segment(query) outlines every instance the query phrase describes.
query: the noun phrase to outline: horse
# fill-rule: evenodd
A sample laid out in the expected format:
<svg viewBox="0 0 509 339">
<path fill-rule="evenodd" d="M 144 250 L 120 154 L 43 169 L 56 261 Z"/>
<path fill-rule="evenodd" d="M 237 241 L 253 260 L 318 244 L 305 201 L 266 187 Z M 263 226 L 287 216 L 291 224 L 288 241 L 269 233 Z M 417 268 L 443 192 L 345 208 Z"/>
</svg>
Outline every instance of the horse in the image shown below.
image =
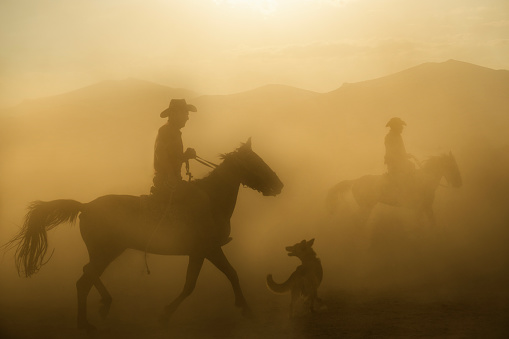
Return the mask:
<svg viewBox="0 0 509 339">
<path fill-rule="evenodd" d="M 209 210 L 215 223 L 214 227 L 202 227 L 200 236 L 192 232 L 197 229 L 184 218 L 172 221 L 178 225 L 147 224 L 147 219 L 142 208 L 142 196 L 116 195 L 105 195 L 87 203 L 66 199 L 55 200 L 46 202 L 36 201 L 31 204 L 20 232 L 8 243 L 10 247 L 16 247 L 15 259 L 18 273 L 27 277 L 33 275 L 46 263 L 44 259 L 47 251 L 47 231 L 64 222 L 74 223 L 79 216 L 79 226 L 81 235 L 89 253 L 89 262 L 84 266 L 82 275 L 77 282 L 77 327 L 92 332 L 97 329 L 87 320 L 87 296 L 94 285 L 101 296 L 101 316 L 107 316 L 113 299 L 99 277 L 110 263 L 127 249 L 133 249 L 163 255 L 187 255 L 189 259 L 185 284 L 181 293 L 169 304 L 165 307 L 161 320 L 165 324 L 184 299 L 193 292 L 204 260 L 208 260 L 228 278 L 233 288 L 236 306 L 242 309 L 242 315 L 249 316 L 251 312 L 242 291 L 236 271 L 230 263 L 222 250 L 224 243 L 217 240 L 219 234 L 228 236 L 230 232 L 230 219 L 234 211 L 239 190 L 241 184 L 260 192 L 265 196 L 276 196 L 282 191 L 283 185 L 274 171 L 253 151 L 250 139 L 232 152 L 221 155 L 222 162 L 205 177 L 188 183 L 208 196 L 210 203 Z"/>
<path fill-rule="evenodd" d="M 332 187 L 329 191 L 326 198 L 327 207 L 331 213 L 337 208 L 339 197 L 343 197 L 346 192 L 351 191 L 353 197 L 359 208 L 360 219 L 362 225 L 366 222 L 372 210 L 377 203 L 385 203 L 402 207 L 406 207 L 414 210 L 418 218 L 421 218 L 424 213 L 432 226 L 436 226 L 436 221 L 432 207 L 434 200 L 436 190 L 444 176 L 449 186 L 457 188 L 462 186 L 462 178 L 457 163 L 451 151 L 450 153 L 431 157 L 423 163 L 420 169 L 414 170 L 413 174 L 403 182 L 404 187 L 398 192 L 399 198 L 397 202 L 391 201 L 385 201 L 384 194 L 390 189 L 392 184 L 387 174 L 379 175 L 366 175 L 356 179 L 342 181 Z"/>
</svg>

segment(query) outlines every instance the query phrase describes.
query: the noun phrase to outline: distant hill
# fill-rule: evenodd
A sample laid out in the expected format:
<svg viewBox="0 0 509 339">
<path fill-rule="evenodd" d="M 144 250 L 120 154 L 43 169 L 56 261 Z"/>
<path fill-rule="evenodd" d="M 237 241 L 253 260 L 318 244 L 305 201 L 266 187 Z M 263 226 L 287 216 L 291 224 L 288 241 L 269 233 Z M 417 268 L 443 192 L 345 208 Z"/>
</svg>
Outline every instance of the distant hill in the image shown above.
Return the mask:
<svg viewBox="0 0 509 339">
<path fill-rule="evenodd" d="M 10 139 L 13 144 L 29 142 L 41 143 L 50 147 L 56 147 L 60 144 L 65 145 L 76 143 L 76 138 L 89 141 L 92 145 L 100 143 L 111 143 L 116 139 L 129 138 L 133 140 L 161 121 L 157 114 L 168 106 L 170 98 L 179 97 L 193 98 L 199 94 L 190 90 L 173 88 L 132 78 L 120 81 L 105 81 L 69 92 L 54 96 L 30 100 L 10 109 L 3 113 L 4 119 L 10 127 L 6 129 L 6 133 L 10 135 Z"/>
<path fill-rule="evenodd" d="M 144 107 L 149 110 L 161 110 L 168 105 L 170 99 L 174 97 L 182 97 L 191 98 L 197 96 L 195 92 L 184 89 L 177 89 L 136 79 L 127 79 L 120 81 L 105 81 L 69 92 L 54 96 L 31 100 L 25 102 L 7 111 L 8 115 L 15 116 L 22 120 L 34 119 L 41 122 L 53 120 L 71 123 L 77 123 L 94 118 L 98 122 L 104 119 L 126 117 L 130 115 L 137 115 L 143 119 L 143 114 L 137 113 Z"/>
<path fill-rule="evenodd" d="M 17 106 L 15 110 L 27 111 L 41 106 L 62 105 L 76 105 L 80 103 L 92 103 L 101 100 L 101 104 L 108 103 L 112 104 L 116 102 L 140 103 L 152 100 L 158 101 L 163 99 L 167 102 L 170 97 L 186 97 L 188 98 L 195 97 L 199 94 L 186 89 L 174 88 L 141 80 L 129 78 L 129 79 L 115 81 L 111 80 L 104 81 L 69 92 L 53 96 L 25 101 Z"/>
<path fill-rule="evenodd" d="M 437 148 L 441 144 L 445 147 L 445 140 L 449 140 L 452 147 L 467 136 L 482 135 L 498 142 L 507 141 L 506 136 L 509 121 L 506 117 L 509 107 L 509 83 L 509 70 L 495 70 L 454 60 L 450 60 L 442 63 L 426 63 L 389 76 L 367 81 L 345 85 L 324 95 L 323 99 L 341 115 L 351 117 L 361 125 L 353 128 L 366 128 L 371 133 L 380 128 L 385 120 L 392 116 L 399 116 L 408 122 L 407 135 L 412 134 L 415 138 L 414 144 L 419 143 L 419 147 L 423 147 L 427 144 Z"/>
</svg>

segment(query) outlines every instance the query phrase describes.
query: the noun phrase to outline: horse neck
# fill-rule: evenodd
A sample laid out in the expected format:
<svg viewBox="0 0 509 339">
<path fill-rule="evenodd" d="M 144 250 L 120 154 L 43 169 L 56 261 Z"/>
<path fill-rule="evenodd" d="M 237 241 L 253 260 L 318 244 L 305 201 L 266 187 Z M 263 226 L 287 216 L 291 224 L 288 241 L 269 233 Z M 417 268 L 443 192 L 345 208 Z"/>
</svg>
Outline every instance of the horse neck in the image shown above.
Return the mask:
<svg viewBox="0 0 509 339">
<path fill-rule="evenodd" d="M 223 162 L 206 177 L 197 181 L 197 183 L 206 193 L 210 199 L 212 207 L 215 213 L 221 213 L 223 217 L 229 219 L 232 215 L 235 207 L 240 185 L 240 180 L 231 167 L 227 162 Z"/>
<path fill-rule="evenodd" d="M 423 166 L 423 172 L 424 172 L 430 177 L 431 177 L 434 184 L 438 185 L 438 184 L 445 173 L 443 163 L 443 158 L 439 157 L 433 157 L 428 160 Z"/>
</svg>

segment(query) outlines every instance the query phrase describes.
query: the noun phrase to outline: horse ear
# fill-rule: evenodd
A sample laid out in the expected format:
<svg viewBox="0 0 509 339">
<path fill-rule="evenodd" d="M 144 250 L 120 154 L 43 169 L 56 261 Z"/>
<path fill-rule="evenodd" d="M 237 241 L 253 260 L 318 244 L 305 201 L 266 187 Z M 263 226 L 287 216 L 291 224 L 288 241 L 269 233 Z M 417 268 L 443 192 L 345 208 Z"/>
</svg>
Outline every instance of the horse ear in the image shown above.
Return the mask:
<svg viewBox="0 0 509 339">
<path fill-rule="evenodd" d="M 251 150 L 252 148 L 251 141 L 251 137 L 249 137 L 245 144 L 245 146 Z"/>
<path fill-rule="evenodd" d="M 314 243 L 315 238 L 314 240 L 314 238 L 310 240 L 306 243 L 310 246 L 312 246 Z"/>
</svg>

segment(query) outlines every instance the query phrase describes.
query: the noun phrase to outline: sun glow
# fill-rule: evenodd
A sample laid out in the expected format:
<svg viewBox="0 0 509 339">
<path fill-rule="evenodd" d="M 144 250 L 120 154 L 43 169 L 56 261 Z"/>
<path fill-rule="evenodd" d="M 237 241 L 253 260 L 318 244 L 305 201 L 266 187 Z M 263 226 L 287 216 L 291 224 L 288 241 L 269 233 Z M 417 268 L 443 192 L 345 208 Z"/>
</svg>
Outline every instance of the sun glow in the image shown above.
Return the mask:
<svg viewBox="0 0 509 339">
<path fill-rule="evenodd" d="M 244 9 L 249 9 L 261 13 L 262 15 L 269 16 L 274 14 L 280 9 L 284 7 L 287 8 L 294 6 L 298 4 L 304 4 L 317 5 L 342 6 L 355 0 L 212 0 L 218 5 L 225 5 L 229 6 L 233 8 Z"/>
<path fill-rule="evenodd" d="M 225 4 L 234 7 L 244 8 L 248 8 L 259 12 L 265 15 L 270 15 L 274 13 L 277 9 L 278 5 L 278 1 L 274 0 L 214 0 L 215 3 L 219 5 Z"/>
</svg>

